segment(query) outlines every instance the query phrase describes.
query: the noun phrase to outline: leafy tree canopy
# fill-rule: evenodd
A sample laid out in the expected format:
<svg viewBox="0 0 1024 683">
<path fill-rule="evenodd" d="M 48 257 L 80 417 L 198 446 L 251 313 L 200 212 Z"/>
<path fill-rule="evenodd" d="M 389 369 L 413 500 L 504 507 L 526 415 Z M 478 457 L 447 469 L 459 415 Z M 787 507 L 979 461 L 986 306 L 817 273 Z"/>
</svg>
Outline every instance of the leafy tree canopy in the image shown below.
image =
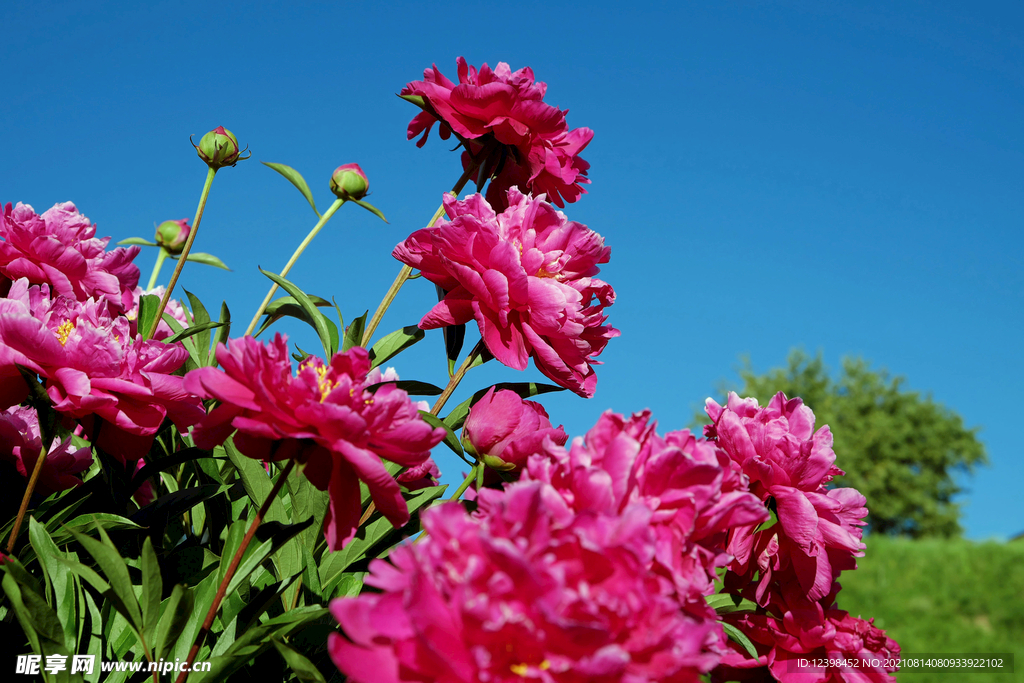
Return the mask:
<svg viewBox="0 0 1024 683">
<path fill-rule="evenodd" d="M 891 377 L 885 369 L 872 370 L 868 362 L 860 358 L 844 358 L 839 379 L 834 379 L 819 354 L 813 358 L 799 349 L 789 354 L 787 367 L 773 369 L 762 375 L 755 373 L 748 358 L 740 372 L 744 387 L 736 393 L 757 398 L 763 406 L 778 390 L 801 398 L 816 414 L 816 426 L 829 425 L 833 434 L 837 463 L 848 474 L 835 480 L 835 485 L 854 487 L 867 497 L 870 514 L 868 518 L 870 530 L 891 535 L 952 537 L 961 534 L 960 506 L 952 500 L 962 490 L 954 479 L 957 472 L 972 473 L 976 466 L 987 464 L 985 449 L 977 434 L 980 427 L 966 428 L 960 415 L 916 391 L 905 390 L 903 377 Z"/>
</svg>

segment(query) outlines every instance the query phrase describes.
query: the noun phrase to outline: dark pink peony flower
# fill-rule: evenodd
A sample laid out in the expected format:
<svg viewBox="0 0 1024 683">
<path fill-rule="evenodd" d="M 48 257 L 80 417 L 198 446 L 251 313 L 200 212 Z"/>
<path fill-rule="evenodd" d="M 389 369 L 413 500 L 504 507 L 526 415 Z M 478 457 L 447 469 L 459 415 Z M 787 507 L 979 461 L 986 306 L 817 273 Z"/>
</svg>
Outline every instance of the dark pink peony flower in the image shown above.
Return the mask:
<svg viewBox="0 0 1024 683">
<path fill-rule="evenodd" d="M 809 600 L 819 600 L 828 594 L 840 571 L 857 567 L 853 558 L 863 556 L 862 529 L 867 512 L 864 497 L 852 489 L 827 489 L 826 484 L 843 472 L 836 467 L 831 434 L 827 425 L 814 432 L 814 414 L 799 398 L 789 399 L 781 391 L 762 409 L 755 399 L 741 399 L 731 392 L 725 408 L 708 398 L 707 412 L 714 423 L 704 429 L 751 480 L 751 491 L 776 510 L 778 523 L 756 534 L 753 528 L 735 530 L 730 550 L 737 556 L 736 573 L 752 578 L 754 571 L 761 571 L 756 597 L 761 605 L 768 601 L 774 573 L 792 569 Z"/>
<path fill-rule="evenodd" d="M 833 607 L 823 610 L 818 606 L 823 627 L 812 632 L 803 629 L 800 620 L 789 613 L 783 618 L 761 614 L 728 615 L 724 618 L 745 633 L 756 646 L 759 656 L 756 661 L 734 643 L 730 643 L 731 651 L 723 660 L 721 667 L 714 672 L 712 681 L 746 680 L 742 672 L 769 669 L 774 680 L 784 683 L 892 683 L 897 679 L 892 675 L 898 667 L 885 665 L 900 658 L 900 646 L 869 620 L 852 617 L 847 612 Z M 801 666 L 801 660 L 827 660 L 866 661 L 867 665 L 850 667 Z M 881 665 L 870 666 L 872 660 Z"/>
<path fill-rule="evenodd" d="M 564 445 L 568 438 L 562 426 L 553 427 L 547 413 L 539 403 L 524 400 L 515 392 L 508 390 L 495 391 L 493 386 L 470 410 L 463 429 L 463 441 L 471 445 L 478 458 L 489 458 L 488 465 L 500 469 L 508 470 L 522 468 L 531 454 L 540 452 L 544 440 L 549 438 L 558 446 Z"/>
<path fill-rule="evenodd" d="M 367 583 L 383 592 L 332 601 L 331 610 L 348 638 L 332 633 L 327 646 L 334 662 L 355 683 L 413 681 L 477 682 L 485 680 L 499 683 L 532 680 L 562 683 L 671 681 L 694 682 L 718 662 L 716 625 L 713 621 L 693 619 L 680 611 L 665 582 L 646 570 L 655 552 L 648 507 L 632 504 L 617 514 L 575 513 L 552 487 L 541 482 L 519 482 L 502 491 L 481 491 L 478 512 L 471 518 L 458 505 L 443 505 L 422 516 L 428 535 L 422 543 L 395 548 L 388 562 L 374 560 Z"/>
<path fill-rule="evenodd" d="M 369 353 L 360 346 L 334 356 L 328 365 L 316 357 L 307 358 L 293 375 L 286 337 L 278 334 L 272 343 L 263 344 L 250 337 L 232 340 L 229 348 L 219 344 L 216 354 L 222 370 L 210 367 L 194 370 L 184 377 L 187 391 L 223 402 L 193 429 L 195 445 L 208 450 L 221 443 L 235 430 L 234 443 L 238 450 L 249 457 L 267 460 L 294 458 L 305 464 L 304 473 L 315 486 L 331 494 L 325 531 L 330 549 L 338 549 L 354 535 L 361 512 L 359 481 L 366 483 L 377 508 L 397 527 L 405 524 L 410 517 L 397 480 L 386 471 L 380 457 L 411 468 L 425 463 L 431 448 L 444 438 L 444 428 L 433 429 L 423 420 L 406 392 L 387 384 L 373 393 L 368 391 Z"/>
<path fill-rule="evenodd" d="M 408 83 L 400 95 L 423 97 L 424 110 L 411 120 L 408 129 L 409 140 L 423 133 L 416 145 L 422 147 L 435 122 L 440 121 L 440 137 L 447 140 L 453 131 L 468 147 L 462 161 L 467 169 L 471 162 L 470 154 L 484 165 L 486 175 L 496 174 L 487 198 L 493 206 L 504 208 L 507 189 L 514 185 L 536 194 L 543 192 L 561 208 L 564 201 L 575 202 L 584 191 L 580 185 L 591 182 L 586 177 L 590 165 L 578 156 L 594 136 L 588 128 L 568 129 L 564 112 L 543 102 L 547 85 L 535 80 L 531 68 L 523 68 L 513 73 L 507 63 L 500 62 L 493 71 L 485 64 L 478 70 L 459 57 L 457 61 L 459 84 L 450 81 L 436 67 L 425 69 L 423 80 Z"/>
<path fill-rule="evenodd" d="M 713 617 L 704 598 L 714 592 L 715 571 L 729 562 L 725 547 L 729 527 L 759 523 L 769 517 L 762 503 L 747 491 L 745 479 L 729 467 L 728 459 L 707 442 L 696 440 L 687 429 L 659 436 L 647 410 L 627 418 L 607 411 L 583 439 L 574 440 L 568 452 L 549 443 L 544 452 L 530 459 L 523 479 L 550 482 L 576 512 L 597 512 L 614 515 L 632 504 L 642 504 L 652 511 L 651 523 L 655 536 L 654 570 L 674 583 L 679 603 L 692 615 Z"/>
<path fill-rule="evenodd" d="M 129 320 L 123 316 L 111 317 L 107 303 L 91 299 L 81 302 L 62 296 L 50 299 L 48 286 L 29 286 L 26 278 L 13 282 L 7 299 L 0 299 L 0 377 L 4 377 L 4 408 L 23 399 L 28 390 L 12 364 L 27 366 L 46 380 L 46 390 L 57 411 L 83 420 L 91 442 L 123 461 L 143 456 L 166 416 L 181 429 L 186 429 L 204 414 L 200 400 L 184 391 L 181 377 L 171 375 L 186 361 L 187 353 L 180 344 L 171 345 L 131 335 Z"/>
<path fill-rule="evenodd" d="M 489 352 L 503 364 L 522 371 L 532 356 L 539 370 L 557 383 L 585 397 L 592 397 L 597 383 L 593 360 L 620 331 L 606 324 L 604 309 L 615 301 L 612 286 L 594 277 L 599 273 L 598 265 L 609 261 L 610 251 L 600 235 L 567 218 L 542 199 L 529 197 L 512 188 L 508 193 L 510 208 L 497 215 L 480 194 L 459 202 L 446 194 L 445 208 L 451 220 L 416 232 L 394 249 L 394 256 L 449 292 L 420 322 L 420 328 L 429 329 L 465 323 L 475 318 Z"/>
<path fill-rule="evenodd" d="M 0 216 L 0 276 L 9 280 L 27 278 L 31 284 L 49 284 L 53 294 L 81 301 L 91 298 L 108 303 L 113 315 L 122 312 L 131 306 L 131 293 L 139 281 L 139 270 L 132 262 L 141 249 L 136 246 L 105 251 L 110 238 L 95 238 L 96 226 L 78 211 L 72 202 L 55 205 L 39 217 L 30 206 L 19 203 L 15 208 L 8 203 Z"/>
<path fill-rule="evenodd" d="M 42 449 L 41 435 L 37 413 L 33 408 L 17 406 L 0 412 L 0 459 L 12 462 L 17 470 L 27 481 L 34 469 Z M 44 496 L 78 486 L 82 480 L 76 476 L 88 469 L 93 460 L 91 448 L 76 448 L 72 446 L 70 436 L 62 440 L 54 437 L 36 483 L 35 492 Z"/>
</svg>

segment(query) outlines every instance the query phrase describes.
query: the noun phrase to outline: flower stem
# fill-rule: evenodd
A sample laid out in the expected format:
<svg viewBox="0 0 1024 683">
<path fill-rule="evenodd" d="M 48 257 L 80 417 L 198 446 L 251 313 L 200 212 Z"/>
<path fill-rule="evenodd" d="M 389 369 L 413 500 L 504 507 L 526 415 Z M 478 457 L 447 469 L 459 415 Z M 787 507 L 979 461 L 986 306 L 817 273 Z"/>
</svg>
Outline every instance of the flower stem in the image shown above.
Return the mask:
<svg viewBox="0 0 1024 683">
<path fill-rule="evenodd" d="M 164 247 L 160 246 L 158 252 L 155 264 L 153 270 L 146 288 L 147 291 L 151 290 L 156 286 L 157 280 L 163 264 L 169 254 Z"/>
<path fill-rule="evenodd" d="M 184 683 L 191 667 L 208 634 L 231 581 L 250 543 L 268 510 L 282 488 L 295 464 L 295 459 L 290 459 L 282 471 L 263 504 L 258 511 L 240 545 L 231 560 L 224 577 L 215 595 L 214 600 L 192 647 L 189 652 L 187 662 L 175 683 Z"/>
<path fill-rule="evenodd" d="M 40 475 L 43 463 L 47 456 L 49 451 L 49 444 L 46 439 L 45 430 L 41 429 L 42 445 L 41 450 L 30 477 L 7 545 L 6 553 L 11 554 L 28 508 L 30 500 L 38 479 Z"/>
<path fill-rule="evenodd" d="M 477 478 L 478 476 L 478 472 L 482 472 L 484 467 L 483 463 L 477 463 L 471 470 L 466 478 L 452 496 L 447 502 L 453 502 L 459 500 L 464 493 Z"/>
<path fill-rule="evenodd" d="M 345 199 L 338 198 L 322 216 L 295 251 L 279 275 L 284 278 L 308 246 L 326 223 L 345 202 Z M 275 282 L 269 290 L 245 332 L 243 336 L 247 336 L 251 334 L 274 294 L 278 290 L 278 286 Z"/>
<path fill-rule="evenodd" d="M 455 373 L 450 379 L 448 384 L 431 409 L 431 414 L 437 416 L 468 370 L 476 359 L 482 354 L 484 348 L 484 341 L 480 340 Z"/>
<path fill-rule="evenodd" d="M 366 327 L 361 343 L 363 347 L 367 346 L 380 322 L 403 285 L 411 277 L 413 269 L 404 264 L 398 275 L 379 305 Z M 457 197 L 479 167 L 478 163 L 474 162 L 462 175 L 451 190 L 451 194 Z M 426 228 L 433 228 L 444 212 L 444 204 L 442 203 L 437 210 L 428 224 Z"/>
<path fill-rule="evenodd" d="M 193 243 L 196 237 L 210 189 L 217 169 L 213 167 L 209 167 L 207 175 L 196 212 L 193 225 L 169 282 L 158 308 L 157 313 L 144 339 L 152 339 L 161 320 L 164 311 L 170 299 Z"/>
</svg>

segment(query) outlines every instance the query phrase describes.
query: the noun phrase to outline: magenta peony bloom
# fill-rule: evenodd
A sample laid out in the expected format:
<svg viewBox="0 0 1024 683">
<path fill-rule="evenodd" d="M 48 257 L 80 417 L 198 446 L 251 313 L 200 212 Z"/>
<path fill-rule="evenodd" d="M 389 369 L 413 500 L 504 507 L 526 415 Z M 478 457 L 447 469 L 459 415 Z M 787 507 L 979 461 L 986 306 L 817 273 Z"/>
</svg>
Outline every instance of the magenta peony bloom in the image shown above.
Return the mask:
<svg viewBox="0 0 1024 683">
<path fill-rule="evenodd" d="M 423 521 L 428 534 L 422 543 L 394 548 L 388 562 L 374 560 L 366 583 L 383 591 L 333 601 L 330 608 L 348 638 L 332 633 L 327 646 L 334 662 L 354 683 L 394 683 L 399 681 L 498 682 L 533 680 L 562 683 L 671 681 L 694 682 L 718 662 L 716 623 L 686 616 L 666 590 L 668 584 L 646 570 L 655 553 L 650 524 L 651 511 L 643 505 L 629 505 L 618 514 L 575 513 L 556 490 L 541 482 L 519 482 L 502 491 L 482 490 L 478 512 L 471 518 L 457 505 L 443 505 L 424 514 Z"/>
<path fill-rule="evenodd" d="M 727 615 L 724 619 L 740 629 L 752 640 L 760 655 L 756 661 L 734 643 L 730 643 L 731 652 L 724 658 L 721 667 L 713 672 L 712 681 L 746 680 L 745 672 L 768 669 L 775 680 L 785 683 L 892 683 L 897 679 L 892 675 L 899 667 L 885 665 L 900 659 L 900 646 L 870 621 L 852 617 L 846 612 L 833 607 L 820 611 L 824 628 L 810 634 L 800 631 L 800 621 L 788 613 L 784 619 L 761 614 Z M 880 666 L 836 667 L 801 666 L 799 659 L 816 660 L 876 661 Z"/>
<path fill-rule="evenodd" d="M 545 410 L 539 403 L 523 400 L 517 393 L 507 390 L 496 391 L 493 386 L 470 410 L 463 429 L 463 441 L 471 445 L 478 458 L 489 458 L 488 465 L 497 469 L 508 470 L 522 468 L 531 454 L 540 452 L 544 440 L 549 438 L 558 446 L 564 445 L 567 440 L 567 436 L 561 425 L 553 427 Z"/>
<path fill-rule="evenodd" d="M 444 202 L 450 221 L 441 221 L 436 227 L 419 230 L 394 249 L 394 256 L 449 292 L 420 322 L 419 327 L 429 329 L 465 323 L 475 318 L 489 352 L 503 364 L 521 370 L 526 369 L 529 357 L 533 357 L 539 370 L 558 384 L 588 398 L 594 394 L 597 378 L 592 366 L 610 338 L 620 335 L 618 330 L 606 324 L 604 309 L 615 301 L 612 286 L 594 277 L 611 254 L 600 235 L 568 219 L 541 198 L 527 197 L 514 188 L 508 191 L 510 208 L 497 215 L 480 194 L 459 201 L 446 194 Z"/>
<path fill-rule="evenodd" d="M 505 208 L 506 190 L 514 185 L 536 194 L 547 193 L 551 201 L 562 207 L 563 201 L 574 202 L 585 192 L 580 185 L 591 182 L 586 176 L 590 165 L 578 156 L 594 136 L 588 128 L 569 130 L 565 120 L 565 112 L 544 103 L 546 84 L 535 81 L 532 70 L 527 67 L 513 73 L 507 63 L 500 62 L 493 71 L 485 64 L 478 70 L 459 57 L 457 61 L 459 84 L 451 82 L 435 67 L 424 70 L 424 80 L 409 82 L 400 95 L 422 97 L 425 109 L 411 120 L 408 129 L 409 140 L 423 133 L 416 145 L 422 147 L 435 121 L 440 121 L 440 137 L 447 140 L 453 131 L 468 147 L 462 161 L 468 169 L 472 153 L 484 167 L 487 174 L 496 174 L 487 198 L 493 206 Z M 480 154 L 487 154 L 487 159 L 479 159 Z"/>
<path fill-rule="evenodd" d="M 629 505 L 639 503 L 651 510 L 656 543 L 653 570 L 673 582 L 680 605 L 693 615 L 714 618 L 704 598 L 714 592 L 716 570 L 730 561 L 725 549 L 729 527 L 761 523 L 769 516 L 761 502 L 747 491 L 745 479 L 729 467 L 728 458 L 706 442 L 696 440 L 687 429 L 658 436 L 648 410 L 628 418 L 607 411 L 583 439 L 576 438 L 567 452 L 548 443 L 546 450 L 530 459 L 523 479 L 549 482 L 578 513 L 593 512 L 615 515 Z"/>
<path fill-rule="evenodd" d="M 131 293 L 139 281 L 139 270 L 132 262 L 141 249 L 136 246 L 105 251 L 110 238 L 95 238 L 96 226 L 78 211 L 72 202 L 55 205 L 39 217 L 29 205 L 19 204 L 13 207 L 8 203 L 0 216 L 0 276 L 11 281 L 26 277 L 31 284 L 48 284 L 54 294 L 81 301 L 91 298 L 107 302 L 113 315 L 122 312 L 131 306 Z"/>
<path fill-rule="evenodd" d="M 17 406 L 0 412 L 0 459 L 12 462 L 20 474 L 27 479 L 31 476 L 42 449 L 41 435 L 37 413 L 33 408 Z M 93 460 L 91 448 L 76 448 L 72 446 L 70 437 L 63 439 L 54 438 L 42 467 L 35 489 L 36 493 L 45 496 L 80 485 L 82 480 L 76 476 L 88 469 Z"/>
<path fill-rule="evenodd" d="M 736 530 L 730 548 L 739 560 L 733 570 L 752 579 L 753 572 L 760 570 L 757 597 L 759 604 L 767 604 L 774 573 L 792 569 L 809 600 L 819 600 L 828 594 L 840 571 L 857 567 L 853 558 L 863 556 L 862 529 L 867 512 L 864 497 L 852 489 L 827 489 L 826 484 L 843 472 L 836 467 L 831 434 L 827 425 L 814 432 L 814 414 L 799 398 L 789 399 L 780 391 L 764 409 L 753 399 L 741 399 L 731 392 L 725 409 L 709 398 L 706 411 L 714 422 L 704 429 L 751 480 L 751 491 L 776 509 L 779 523 L 755 535 L 752 528 Z"/>
<path fill-rule="evenodd" d="M 4 377 L 3 409 L 27 396 L 27 388 L 14 367 L 15 363 L 31 368 L 46 380 L 46 390 L 56 410 L 84 421 L 91 442 L 123 461 L 139 458 L 145 453 L 166 416 L 181 429 L 186 429 L 203 415 L 201 402 L 182 389 L 182 377 L 171 375 L 186 361 L 187 353 L 180 344 L 169 345 L 158 341 L 145 341 L 130 333 L 131 322 L 124 316 L 111 317 L 107 303 L 89 299 L 82 303 L 61 295 L 51 300 L 47 285 L 29 287 L 26 278 L 13 282 L 7 299 L 0 299 L 0 377 Z"/>
<path fill-rule="evenodd" d="M 216 355 L 222 369 L 208 367 L 191 371 L 185 378 L 185 389 L 202 397 L 218 399 L 222 403 L 193 429 L 193 438 L 198 447 L 212 450 L 235 431 L 234 444 L 242 454 L 263 460 L 294 458 L 305 464 L 304 473 L 315 486 L 331 494 L 325 531 L 330 549 L 338 549 L 354 535 L 361 514 L 359 480 L 366 484 L 377 507 L 397 528 L 409 521 L 408 509 L 398 483 L 379 460 L 383 457 L 410 469 L 427 461 L 430 449 L 445 437 L 445 429 L 433 428 L 423 421 L 407 393 L 393 385 L 385 385 L 373 393 L 368 391 L 369 353 L 360 346 L 334 355 L 329 364 L 316 357 L 307 358 L 293 376 L 286 338 L 279 334 L 267 345 L 248 337 L 232 340 L 229 348 L 219 344 Z"/>
</svg>

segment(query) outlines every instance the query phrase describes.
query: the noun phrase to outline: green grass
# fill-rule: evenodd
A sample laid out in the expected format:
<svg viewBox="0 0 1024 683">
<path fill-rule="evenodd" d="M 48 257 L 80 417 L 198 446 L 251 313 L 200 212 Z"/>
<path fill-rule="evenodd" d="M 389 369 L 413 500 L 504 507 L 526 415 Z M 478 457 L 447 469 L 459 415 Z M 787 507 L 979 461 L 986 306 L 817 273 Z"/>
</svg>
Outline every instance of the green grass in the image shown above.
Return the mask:
<svg viewBox="0 0 1024 683">
<path fill-rule="evenodd" d="M 875 617 L 875 625 L 883 628 L 900 644 L 905 654 L 944 653 L 985 653 L 1014 652 L 1016 674 L 972 673 L 897 673 L 898 680 L 910 683 L 950 683 L 957 681 L 984 683 L 1005 683 L 1024 680 L 1024 543 L 977 543 L 964 540 L 911 540 L 868 536 L 866 557 L 860 559 L 858 571 L 844 573 L 840 579 L 843 588 L 837 601 L 839 607 L 863 618 Z"/>
</svg>

